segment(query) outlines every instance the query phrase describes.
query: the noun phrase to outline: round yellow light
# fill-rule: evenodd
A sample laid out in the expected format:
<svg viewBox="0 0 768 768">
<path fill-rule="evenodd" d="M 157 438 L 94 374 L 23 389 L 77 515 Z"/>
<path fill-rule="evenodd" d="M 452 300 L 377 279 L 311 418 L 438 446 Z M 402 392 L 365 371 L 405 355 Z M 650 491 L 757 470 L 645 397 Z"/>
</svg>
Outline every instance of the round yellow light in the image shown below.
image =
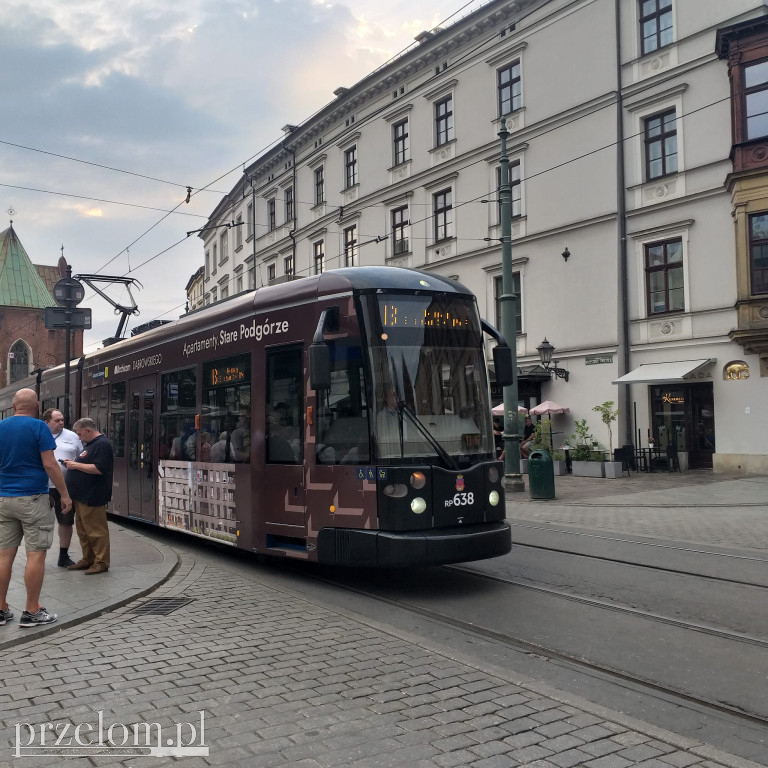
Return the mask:
<svg viewBox="0 0 768 768">
<path fill-rule="evenodd" d="M 388 338 L 388 334 L 386 333 L 382 333 L 380 337 L 381 339 L 386 341 Z"/>
<path fill-rule="evenodd" d="M 500 500 L 500 496 L 498 492 L 494 490 L 489 495 L 489 501 L 490 505 L 495 507 L 499 504 Z"/>
<path fill-rule="evenodd" d="M 333 514 L 335 513 L 336 509 L 335 505 L 331 505 L 329 509 L 330 509 L 330 513 Z"/>
<path fill-rule="evenodd" d="M 424 473 L 416 471 L 412 474 L 410 478 L 410 483 L 413 488 L 417 490 L 423 489 L 426 484 L 426 478 Z"/>
<path fill-rule="evenodd" d="M 411 509 L 414 514 L 422 514 L 426 509 L 427 505 L 425 500 L 421 497 L 417 497 L 412 500 L 411 505 Z"/>
</svg>

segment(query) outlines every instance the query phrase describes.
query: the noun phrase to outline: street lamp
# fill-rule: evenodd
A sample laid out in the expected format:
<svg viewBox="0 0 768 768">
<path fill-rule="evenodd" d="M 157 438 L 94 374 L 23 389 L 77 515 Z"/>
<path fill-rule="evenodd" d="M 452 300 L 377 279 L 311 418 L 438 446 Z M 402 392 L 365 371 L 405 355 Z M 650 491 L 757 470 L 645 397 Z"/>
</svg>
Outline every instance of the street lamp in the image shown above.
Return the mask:
<svg viewBox="0 0 768 768">
<path fill-rule="evenodd" d="M 569 379 L 569 371 L 561 368 L 557 367 L 558 360 L 552 360 L 553 354 L 555 347 L 545 338 L 537 348 L 538 353 L 542 364 L 546 371 L 553 373 L 558 377 L 564 379 L 567 383 Z"/>
</svg>

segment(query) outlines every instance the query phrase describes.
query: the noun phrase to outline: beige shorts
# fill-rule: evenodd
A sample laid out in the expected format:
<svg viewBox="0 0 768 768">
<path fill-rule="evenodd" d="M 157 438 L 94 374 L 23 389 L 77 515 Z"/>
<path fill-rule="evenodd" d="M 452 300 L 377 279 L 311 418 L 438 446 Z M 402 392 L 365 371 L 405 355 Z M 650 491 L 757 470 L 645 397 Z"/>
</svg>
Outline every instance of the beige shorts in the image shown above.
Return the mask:
<svg viewBox="0 0 768 768">
<path fill-rule="evenodd" d="M 13 549 L 18 547 L 24 538 L 26 550 L 31 551 L 49 550 L 53 543 L 55 516 L 50 504 L 48 492 L 32 496 L 12 497 L 0 497 L 0 549 Z"/>
</svg>

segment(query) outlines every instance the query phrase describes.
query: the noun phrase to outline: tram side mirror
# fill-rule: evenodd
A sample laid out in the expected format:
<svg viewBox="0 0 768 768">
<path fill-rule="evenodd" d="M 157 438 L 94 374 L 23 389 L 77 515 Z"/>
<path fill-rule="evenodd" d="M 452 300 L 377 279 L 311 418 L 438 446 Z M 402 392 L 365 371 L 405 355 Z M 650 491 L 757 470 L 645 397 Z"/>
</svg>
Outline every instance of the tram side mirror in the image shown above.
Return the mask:
<svg viewBox="0 0 768 768">
<path fill-rule="evenodd" d="M 514 370 L 513 372 L 512 356 L 510 346 L 499 344 L 493 350 L 493 355 L 496 380 L 497 385 L 503 387 L 511 385 L 513 381 Z"/>
<path fill-rule="evenodd" d="M 309 345 L 309 367 L 310 385 L 313 390 L 326 390 L 331 388 L 331 368 L 330 351 L 328 345 L 323 342 L 316 342 Z"/>
<path fill-rule="evenodd" d="M 326 331 L 331 332 L 339 331 L 339 306 L 331 306 L 322 311 L 312 343 L 309 347 L 309 365 L 310 387 L 315 390 L 328 390 L 331 386 L 331 369 L 330 350 L 328 344 L 323 341 L 323 335 Z"/>
</svg>

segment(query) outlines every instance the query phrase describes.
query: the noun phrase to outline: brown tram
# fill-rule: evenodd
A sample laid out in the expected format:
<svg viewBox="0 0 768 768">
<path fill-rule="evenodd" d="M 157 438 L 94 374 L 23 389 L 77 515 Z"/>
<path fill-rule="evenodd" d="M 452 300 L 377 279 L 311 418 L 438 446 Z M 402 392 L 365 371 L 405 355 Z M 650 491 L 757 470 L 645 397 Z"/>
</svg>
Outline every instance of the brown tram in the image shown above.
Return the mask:
<svg viewBox="0 0 768 768">
<path fill-rule="evenodd" d="M 510 528 L 506 521 L 502 463 L 495 459 L 483 331 L 497 338 L 494 357 L 498 383 L 510 384 L 511 356 L 503 337 L 480 318 L 475 298 L 462 284 L 431 274 L 396 268 L 364 267 L 338 270 L 242 294 L 73 361 L 70 367 L 71 419 L 88 415 L 111 440 L 115 455 L 114 492 L 109 512 L 256 552 L 346 566 L 408 566 L 469 561 L 506 554 L 511 548 Z M 8 415 L 13 393 L 22 386 L 37 387 L 42 408 L 64 406 L 64 366 L 59 366 L 0 391 L 0 416 Z"/>
</svg>

